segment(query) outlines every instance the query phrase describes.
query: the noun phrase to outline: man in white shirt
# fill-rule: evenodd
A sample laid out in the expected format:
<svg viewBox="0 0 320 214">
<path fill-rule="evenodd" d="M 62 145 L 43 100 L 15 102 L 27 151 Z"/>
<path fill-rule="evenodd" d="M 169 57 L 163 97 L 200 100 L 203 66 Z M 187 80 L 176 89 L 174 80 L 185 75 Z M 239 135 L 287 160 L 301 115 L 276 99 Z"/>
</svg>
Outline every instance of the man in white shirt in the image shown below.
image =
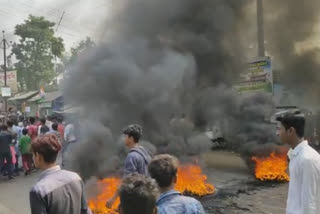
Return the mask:
<svg viewBox="0 0 320 214">
<path fill-rule="evenodd" d="M 68 123 L 65 128 L 64 134 L 64 138 L 65 142 L 70 143 L 72 143 L 76 141 L 75 131 L 74 129 L 74 125 L 72 123 Z"/>
<path fill-rule="evenodd" d="M 289 189 L 288 196 L 286 214 L 320 214 L 320 155 L 313 148 L 309 146 L 307 141 L 304 139 L 305 119 L 303 115 L 299 114 L 292 114 L 290 113 L 276 119 L 279 121 L 278 132 L 280 139 L 284 144 L 288 144 L 291 148 L 288 154 L 290 161 L 289 167 L 290 177 Z"/>
</svg>

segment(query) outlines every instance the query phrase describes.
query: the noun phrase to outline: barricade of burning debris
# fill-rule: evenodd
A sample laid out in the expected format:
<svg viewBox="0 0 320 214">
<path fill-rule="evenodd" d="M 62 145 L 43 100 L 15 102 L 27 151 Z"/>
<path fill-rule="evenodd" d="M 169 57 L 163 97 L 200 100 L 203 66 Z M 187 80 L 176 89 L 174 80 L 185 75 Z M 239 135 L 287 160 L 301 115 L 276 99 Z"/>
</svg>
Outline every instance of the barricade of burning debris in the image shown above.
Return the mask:
<svg viewBox="0 0 320 214">
<path fill-rule="evenodd" d="M 267 156 L 254 156 L 250 159 L 255 163 L 254 169 L 254 173 L 256 178 L 261 181 L 273 181 L 288 182 L 290 178 L 289 179 L 288 170 L 288 164 L 287 149 L 283 147 L 279 147 L 281 148 L 277 151 L 273 151 Z"/>
<path fill-rule="evenodd" d="M 177 190 L 185 194 L 193 196 L 203 196 L 215 193 L 215 187 L 211 184 L 207 183 L 207 177 L 201 170 L 200 166 L 192 164 L 186 164 L 188 165 L 183 165 L 179 167 L 178 172 L 178 178 L 176 186 Z M 108 200 L 116 193 L 117 189 L 121 182 L 121 179 L 116 177 L 110 177 L 99 181 L 99 184 L 102 188 L 99 194 L 95 197 L 89 198 L 89 206 L 94 214 L 117 214 L 118 212 L 117 210 L 120 203 L 119 197 L 110 209 L 105 206 L 107 200 Z"/>
<path fill-rule="evenodd" d="M 289 176 L 287 172 L 288 166 L 287 154 L 277 154 L 274 152 L 267 157 L 261 157 L 263 158 L 256 157 L 252 157 L 252 159 L 255 163 L 256 164 L 255 169 L 255 176 L 258 180 L 265 181 L 277 181 L 288 182 L 289 180 Z"/>
</svg>

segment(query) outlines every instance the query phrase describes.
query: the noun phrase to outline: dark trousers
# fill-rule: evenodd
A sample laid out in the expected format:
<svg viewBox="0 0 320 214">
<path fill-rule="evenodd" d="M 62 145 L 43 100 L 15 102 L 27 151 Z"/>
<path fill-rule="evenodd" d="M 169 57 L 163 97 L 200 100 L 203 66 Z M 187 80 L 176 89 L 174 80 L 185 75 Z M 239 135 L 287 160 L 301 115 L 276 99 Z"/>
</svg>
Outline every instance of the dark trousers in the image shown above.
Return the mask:
<svg viewBox="0 0 320 214">
<path fill-rule="evenodd" d="M 15 168 L 14 171 L 18 173 L 19 171 L 19 155 L 15 155 L 16 159 L 15 167 L 13 168 Z"/>
<path fill-rule="evenodd" d="M 6 173 L 7 173 L 7 174 L 9 178 L 12 177 L 13 171 L 12 157 L 10 152 L 5 152 L 7 153 L 0 153 L 0 164 L 1 172 Z"/>
</svg>

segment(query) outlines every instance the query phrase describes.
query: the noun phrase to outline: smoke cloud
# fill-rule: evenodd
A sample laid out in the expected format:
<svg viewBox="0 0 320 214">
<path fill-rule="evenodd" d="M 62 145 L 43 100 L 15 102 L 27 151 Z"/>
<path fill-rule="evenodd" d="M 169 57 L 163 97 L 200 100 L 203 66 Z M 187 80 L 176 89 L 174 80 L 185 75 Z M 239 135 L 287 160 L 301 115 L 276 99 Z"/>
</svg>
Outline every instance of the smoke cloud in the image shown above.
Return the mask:
<svg viewBox="0 0 320 214">
<path fill-rule="evenodd" d="M 263 144 L 274 141 L 274 134 L 264 123 L 266 112 L 273 105 L 270 97 L 264 95 L 242 98 L 231 87 L 247 63 L 244 46 L 247 46 L 242 39 L 246 33 L 244 20 L 248 20 L 245 11 L 251 1 L 227 0 L 179 0 L 175 1 L 163 0 L 122 0 L 114 2 L 113 15 L 106 22 L 108 29 L 104 43 L 80 59 L 69 74 L 64 89 L 66 99 L 70 104 L 81 107 L 80 124 L 85 124 L 88 120 L 89 128 L 81 133 L 80 141 L 69 155 L 71 167 L 86 178 L 95 175 L 104 176 L 121 166 L 124 154 L 120 135 L 123 128 L 129 124 L 136 123 L 141 124 L 144 129 L 143 139 L 150 142 L 147 147 L 156 148 L 158 153 L 167 152 L 182 157 L 197 155 L 209 150 L 212 144 L 203 133 L 213 126 L 219 126 L 227 140 L 230 148 L 238 149 L 246 143 Z M 186 113 L 186 117 L 180 116 Z"/>
<path fill-rule="evenodd" d="M 314 0 L 305 2 L 296 0 L 290 1 L 280 1 L 273 0 L 265 2 L 266 16 L 265 15 L 267 48 L 273 57 L 277 68 L 280 74 L 280 80 L 291 92 L 295 94 L 297 98 L 297 102 L 291 104 L 307 107 L 317 107 L 320 102 L 318 94 L 319 90 L 320 74 L 319 75 L 320 64 L 319 57 L 320 51 L 319 47 L 315 46 L 319 32 L 319 18 L 320 1 Z"/>
</svg>

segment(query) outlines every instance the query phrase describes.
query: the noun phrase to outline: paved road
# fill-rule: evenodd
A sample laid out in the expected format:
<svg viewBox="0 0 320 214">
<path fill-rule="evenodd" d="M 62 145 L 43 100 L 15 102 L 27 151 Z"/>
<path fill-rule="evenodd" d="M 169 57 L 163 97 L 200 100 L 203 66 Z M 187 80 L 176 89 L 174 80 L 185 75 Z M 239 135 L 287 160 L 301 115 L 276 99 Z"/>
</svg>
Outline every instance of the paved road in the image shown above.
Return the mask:
<svg viewBox="0 0 320 214">
<path fill-rule="evenodd" d="M 243 160 L 238 155 L 228 152 L 219 151 L 217 152 L 212 152 L 204 156 L 203 160 L 207 167 L 208 180 L 216 186 L 218 190 L 217 197 L 211 197 L 202 199 L 203 204 L 206 209 L 208 214 L 226 214 L 224 213 L 233 214 L 285 214 L 286 201 L 288 188 L 288 183 L 265 183 L 256 181 L 251 174 Z"/>
<path fill-rule="evenodd" d="M 0 177 L 0 214 L 30 214 L 29 203 L 29 191 L 36 180 L 38 176 L 38 172 L 32 175 L 27 177 L 23 176 L 18 177 L 14 180 L 13 181 L 9 181 L 4 177 Z"/>
<path fill-rule="evenodd" d="M 220 206 L 211 210 L 216 211 L 207 213 L 222 214 L 226 213 L 231 214 L 281 214 L 285 213 L 285 208 L 288 184 L 280 184 L 263 187 L 260 187 L 232 196 L 204 201 L 204 206 L 207 208 L 214 205 Z M 206 167 L 205 171 L 208 176 L 208 180 L 216 186 L 218 190 L 222 191 L 228 187 L 232 187 L 240 188 L 243 183 L 254 180 L 241 158 L 235 154 L 228 152 L 212 152 L 206 155 L 201 158 Z M 8 181 L 1 177 L 0 178 L 0 214 L 30 214 L 29 203 L 29 198 L 28 194 L 30 189 L 35 182 L 39 174 L 37 173 L 27 177 L 21 176 L 13 181 Z"/>
</svg>

